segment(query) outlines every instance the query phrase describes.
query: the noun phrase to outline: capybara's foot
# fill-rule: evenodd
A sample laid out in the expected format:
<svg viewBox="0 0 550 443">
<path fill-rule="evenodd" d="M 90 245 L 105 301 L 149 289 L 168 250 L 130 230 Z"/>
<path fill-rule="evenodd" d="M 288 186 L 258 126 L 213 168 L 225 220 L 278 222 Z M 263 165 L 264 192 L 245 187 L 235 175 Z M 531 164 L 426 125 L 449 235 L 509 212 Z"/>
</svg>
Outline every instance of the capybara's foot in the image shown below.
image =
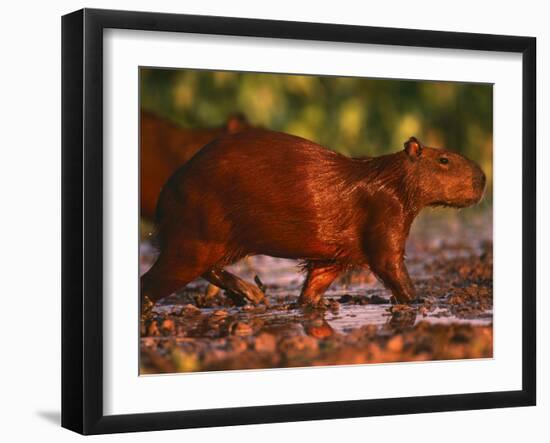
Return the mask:
<svg viewBox="0 0 550 443">
<path fill-rule="evenodd" d="M 239 288 L 234 288 L 226 291 L 226 295 L 232 299 L 237 305 L 244 305 L 250 303 L 254 305 L 258 305 L 262 303 L 267 305 L 268 303 L 267 298 L 264 292 L 257 287 L 253 285 L 243 282 L 247 285 L 239 285 Z"/>
<path fill-rule="evenodd" d="M 308 262 L 307 267 L 308 272 L 298 301 L 298 304 L 303 307 L 319 308 L 324 309 L 327 305 L 323 295 L 332 283 L 340 274 L 342 270 L 339 265 Z"/>
<path fill-rule="evenodd" d="M 306 293 L 302 293 L 298 300 L 298 305 L 304 308 L 321 309 L 326 308 L 326 303 L 322 295 L 317 295 L 311 296 Z"/>
<path fill-rule="evenodd" d="M 268 306 L 268 302 L 264 292 L 257 286 L 251 283 L 247 282 L 236 276 L 222 269 L 214 268 L 202 275 L 204 278 L 214 285 L 224 289 L 227 296 L 233 300 L 238 305 L 243 305 L 249 303 L 256 305 L 262 303 Z"/>
<path fill-rule="evenodd" d="M 393 294 L 390 298 L 390 302 L 393 304 L 410 304 L 414 302 L 415 298 L 413 297 L 409 297 L 403 294 L 398 296 L 394 295 Z"/>
</svg>

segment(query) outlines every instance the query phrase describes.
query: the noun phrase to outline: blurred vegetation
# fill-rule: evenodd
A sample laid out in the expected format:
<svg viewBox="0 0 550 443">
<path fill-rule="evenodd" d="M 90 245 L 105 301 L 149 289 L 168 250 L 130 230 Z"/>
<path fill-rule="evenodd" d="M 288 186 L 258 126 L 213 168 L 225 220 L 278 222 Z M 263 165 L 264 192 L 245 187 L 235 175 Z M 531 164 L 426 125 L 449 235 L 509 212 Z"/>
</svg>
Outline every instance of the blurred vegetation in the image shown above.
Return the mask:
<svg viewBox="0 0 550 443">
<path fill-rule="evenodd" d="M 378 155 L 402 149 L 405 140 L 414 135 L 429 146 L 444 147 L 460 152 L 479 163 L 492 183 L 492 85 L 453 82 L 419 81 L 316 76 L 163 69 L 141 69 L 141 107 L 180 123 L 183 127 L 209 127 L 223 125 L 230 114 L 243 113 L 252 124 L 301 136 L 327 147 L 351 156 Z"/>
</svg>

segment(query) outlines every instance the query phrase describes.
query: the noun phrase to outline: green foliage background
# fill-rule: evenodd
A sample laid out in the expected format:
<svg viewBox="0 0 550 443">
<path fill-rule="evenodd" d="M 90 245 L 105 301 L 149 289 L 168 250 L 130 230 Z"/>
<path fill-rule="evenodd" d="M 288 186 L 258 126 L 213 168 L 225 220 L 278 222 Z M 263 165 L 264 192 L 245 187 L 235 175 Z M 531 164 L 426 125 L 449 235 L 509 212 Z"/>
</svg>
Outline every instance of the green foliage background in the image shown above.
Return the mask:
<svg viewBox="0 0 550 443">
<path fill-rule="evenodd" d="M 443 147 L 458 151 L 479 163 L 492 183 L 492 154 L 493 104 L 492 85 L 468 83 L 293 75 L 191 70 L 157 69 L 142 68 L 140 73 L 141 107 L 178 122 L 185 127 L 207 127 L 223 125 L 229 116 L 241 112 L 252 124 L 305 137 L 326 147 L 352 156 L 377 155 L 402 149 L 405 140 L 414 135 L 428 146 Z"/>
</svg>

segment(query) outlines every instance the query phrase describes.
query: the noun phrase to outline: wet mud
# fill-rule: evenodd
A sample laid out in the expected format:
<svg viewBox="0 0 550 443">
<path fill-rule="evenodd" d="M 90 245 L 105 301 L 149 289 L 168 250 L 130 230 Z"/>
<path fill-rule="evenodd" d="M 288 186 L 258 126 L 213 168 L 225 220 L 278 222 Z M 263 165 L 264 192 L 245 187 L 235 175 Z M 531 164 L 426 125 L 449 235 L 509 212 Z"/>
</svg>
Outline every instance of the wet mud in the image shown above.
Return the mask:
<svg viewBox="0 0 550 443">
<path fill-rule="evenodd" d="M 412 305 L 391 305 L 390 294 L 369 270 L 355 270 L 341 277 L 326 293 L 327 309 L 303 309 L 296 305 L 303 277 L 296 261 L 261 256 L 248 258 L 230 267 L 231 271 L 248 280 L 264 286 L 270 306 L 238 306 L 219 289 L 200 279 L 158 303 L 140 322 L 140 373 L 144 374 L 378 363 L 479 358 L 491 358 L 493 354 L 493 271 L 491 210 L 465 211 L 448 215 L 448 211 L 428 211 L 415 222 L 407 246 L 407 266 L 417 289 L 418 298 Z M 146 239 L 140 246 L 141 272 L 145 272 L 155 259 L 155 250 Z"/>
</svg>

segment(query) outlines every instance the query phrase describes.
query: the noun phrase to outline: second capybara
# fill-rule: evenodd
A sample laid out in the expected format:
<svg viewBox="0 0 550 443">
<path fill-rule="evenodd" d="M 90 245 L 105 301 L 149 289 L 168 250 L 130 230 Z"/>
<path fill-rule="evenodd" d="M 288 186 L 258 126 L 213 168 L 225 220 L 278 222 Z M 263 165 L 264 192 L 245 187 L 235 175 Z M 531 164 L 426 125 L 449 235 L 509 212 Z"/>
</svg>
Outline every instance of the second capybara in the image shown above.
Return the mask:
<svg viewBox="0 0 550 443">
<path fill-rule="evenodd" d="M 141 217 L 153 220 L 159 194 L 163 185 L 176 170 L 190 159 L 202 147 L 217 137 L 226 134 L 236 133 L 250 127 L 249 123 L 243 115 L 239 114 L 231 115 L 224 126 L 209 128 L 185 128 L 178 125 L 169 120 L 147 111 L 141 109 L 140 116 L 140 205 Z"/>
<path fill-rule="evenodd" d="M 415 298 L 415 291 L 404 262 L 405 245 L 412 222 L 424 206 L 466 207 L 481 201 L 487 180 L 479 165 L 457 153 L 425 146 L 413 136 L 405 142 L 403 150 L 387 155 L 369 158 L 350 158 L 299 137 L 266 130 L 248 130 L 243 132 L 218 138 L 204 148 L 170 178 L 161 194 L 157 211 L 159 258 L 141 280 L 142 303 L 149 305 L 181 288 L 200 275 L 213 284 L 254 303 L 262 302 L 264 295 L 258 287 L 224 270 L 225 266 L 249 255 L 262 254 L 278 257 L 303 260 L 307 275 L 298 301 L 304 305 L 319 305 L 323 303 L 323 294 L 334 280 L 349 267 L 368 266 L 391 292 L 393 303 L 409 303 Z"/>
</svg>

